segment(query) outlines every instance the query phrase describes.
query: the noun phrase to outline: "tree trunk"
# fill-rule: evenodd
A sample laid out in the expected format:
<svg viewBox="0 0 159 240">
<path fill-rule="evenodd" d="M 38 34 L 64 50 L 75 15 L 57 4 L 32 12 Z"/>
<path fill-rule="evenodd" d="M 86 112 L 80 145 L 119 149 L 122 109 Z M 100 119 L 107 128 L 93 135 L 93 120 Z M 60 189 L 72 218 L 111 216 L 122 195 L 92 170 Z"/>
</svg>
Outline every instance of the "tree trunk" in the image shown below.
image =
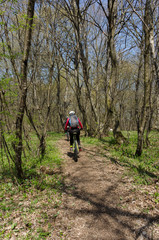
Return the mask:
<svg viewBox="0 0 159 240">
<path fill-rule="evenodd" d="M 119 120 L 117 115 L 116 117 L 114 106 L 114 101 L 116 89 L 116 85 L 118 81 L 118 63 L 116 53 L 115 42 L 115 38 L 117 15 L 117 0 L 109 0 L 108 3 L 108 38 L 107 55 L 108 57 L 106 67 L 106 72 L 107 76 L 109 70 L 109 80 L 106 76 L 106 79 L 108 79 L 106 93 L 106 115 L 105 120 L 104 133 L 107 134 L 109 130 L 110 126 L 112 128 L 113 117 L 115 120 L 116 124 Z M 118 134 L 114 134 L 114 137 L 117 138 L 116 140 L 118 141 L 118 136 L 120 135 L 124 140 L 124 137 L 121 132 L 119 128 L 118 129 Z M 115 133 L 117 129 L 115 130 L 114 128 L 114 133 Z M 115 127 L 116 129 L 116 125 L 115 123 Z"/>
<path fill-rule="evenodd" d="M 118 144 L 122 144 L 126 142 L 126 139 L 121 132 L 120 127 L 119 120 L 116 120 L 115 125 L 113 131 L 113 135 L 115 139 Z"/>
<path fill-rule="evenodd" d="M 81 12 L 80 14 L 79 2 L 77 2 L 77 3 L 73 0 L 73 4 L 74 10 L 73 8 L 73 13 L 72 17 L 74 26 L 76 41 L 75 57 L 74 64 L 75 68 L 75 72 L 76 84 L 75 83 L 76 89 L 76 97 L 79 109 L 82 114 L 83 118 L 83 124 L 85 131 L 85 135 L 89 132 L 89 128 L 88 124 L 86 111 L 84 107 L 84 105 L 82 101 L 82 95 L 81 88 L 82 86 L 80 85 L 79 68 L 80 60 L 81 58 L 83 69 L 83 73 L 84 81 L 87 82 L 88 80 L 88 73 L 86 63 L 86 59 L 84 55 L 83 48 L 81 44 L 80 33 L 80 23 L 81 21 L 80 16 Z M 87 85 L 88 87 L 88 84 Z"/>
<path fill-rule="evenodd" d="M 16 140 L 14 144 L 15 156 L 15 165 L 18 179 L 23 177 L 22 162 L 21 155 L 22 157 L 22 146 L 23 148 L 22 139 L 22 128 L 24 113 L 26 104 L 27 90 L 27 71 L 29 54 L 31 42 L 32 28 L 33 21 L 34 11 L 35 0 L 29 0 L 28 3 L 27 15 L 26 26 L 25 36 L 24 43 L 24 52 L 21 66 L 20 91 L 20 97 L 16 120 L 16 130 L 15 132 L 16 136 Z"/>
<path fill-rule="evenodd" d="M 155 57 L 154 57 L 155 61 L 154 59 L 155 66 L 156 76 L 156 114 L 155 129 L 157 129 L 159 132 L 159 68 L 158 64 L 159 58 L 159 20 L 157 23 L 157 38 L 156 45 L 157 51 L 156 51 L 157 53 Z M 153 40 L 153 44 L 154 46 L 154 42 Z M 154 52 L 153 55 L 154 56 Z M 153 39 L 154 41 L 154 38 Z"/>
<path fill-rule="evenodd" d="M 109 0 L 108 3 L 108 17 L 107 15 L 108 23 L 108 34 L 107 53 L 106 73 L 106 78 L 107 83 L 106 84 L 106 113 L 104 127 L 104 134 L 107 134 L 109 130 L 110 126 L 111 121 L 112 122 L 114 114 L 113 103 L 114 105 L 115 82 L 116 84 L 117 78 L 117 61 L 115 45 L 115 33 L 116 29 L 117 9 L 117 1 L 111 0 Z M 109 77 L 107 77 L 108 76 L 109 74 Z"/>
<path fill-rule="evenodd" d="M 81 96 L 81 90 L 79 78 L 79 64 L 80 60 L 79 49 L 79 45 L 77 41 L 77 46 L 76 53 L 75 57 L 76 61 L 74 65 L 75 65 L 75 70 L 76 86 L 76 97 L 79 109 L 82 114 L 83 118 L 83 126 L 85 127 L 85 131 L 87 131 L 86 127 L 87 125 L 87 119 L 86 112 L 82 103 Z M 86 132 L 85 133 L 86 135 Z"/>
<path fill-rule="evenodd" d="M 57 82 L 57 100 L 58 112 L 60 120 L 60 122 L 63 129 L 63 121 L 65 117 L 62 112 L 62 108 L 61 105 L 62 107 L 61 100 L 61 80 L 60 69 L 59 64 L 57 59 L 57 70 L 58 74 L 56 82 Z"/>
<path fill-rule="evenodd" d="M 136 153 L 134 153 L 138 156 L 140 156 L 142 154 L 144 138 L 144 134 L 147 121 L 148 122 L 150 114 L 150 110 L 151 92 L 151 74 L 150 65 L 151 67 L 150 60 L 150 35 L 151 19 L 152 17 L 150 11 L 150 0 L 148 0 L 146 1 L 145 12 L 144 20 L 146 24 L 146 26 L 144 23 L 143 27 L 145 36 L 145 41 L 144 60 L 144 100 L 142 110 L 141 122 L 139 127 L 138 130 L 138 137 Z"/>
</svg>

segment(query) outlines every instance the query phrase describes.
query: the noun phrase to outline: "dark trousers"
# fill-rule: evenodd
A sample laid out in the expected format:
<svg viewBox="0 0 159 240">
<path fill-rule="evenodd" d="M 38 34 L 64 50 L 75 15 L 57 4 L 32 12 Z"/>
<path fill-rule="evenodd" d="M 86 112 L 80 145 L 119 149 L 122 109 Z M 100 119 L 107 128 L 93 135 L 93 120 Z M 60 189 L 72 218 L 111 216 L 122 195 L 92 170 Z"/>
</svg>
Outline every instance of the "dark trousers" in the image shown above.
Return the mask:
<svg viewBox="0 0 159 240">
<path fill-rule="evenodd" d="M 77 134 L 76 134 L 78 145 L 80 145 L 80 130 L 78 129 L 71 129 L 69 130 L 70 134 L 70 145 L 73 145 L 73 133 L 75 130 Z"/>
</svg>

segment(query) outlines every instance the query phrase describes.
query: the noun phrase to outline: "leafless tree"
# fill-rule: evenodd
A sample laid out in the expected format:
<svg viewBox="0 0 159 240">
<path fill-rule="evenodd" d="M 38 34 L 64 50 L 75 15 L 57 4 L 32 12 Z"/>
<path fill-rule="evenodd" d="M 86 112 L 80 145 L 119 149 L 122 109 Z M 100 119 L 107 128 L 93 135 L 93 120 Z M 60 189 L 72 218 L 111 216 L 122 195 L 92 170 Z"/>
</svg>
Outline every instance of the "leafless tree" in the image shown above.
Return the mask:
<svg viewBox="0 0 159 240">
<path fill-rule="evenodd" d="M 14 160 L 18 178 L 22 178 L 23 176 L 22 163 L 22 158 L 21 160 L 22 155 L 23 145 L 22 141 L 23 123 L 23 119 L 26 105 L 27 91 L 27 84 L 28 64 L 29 54 L 31 43 L 32 33 L 32 29 L 34 13 L 35 0 L 31 1 L 29 0 L 27 6 L 27 11 L 25 27 L 24 44 L 23 51 L 23 55 L 21 61 L 21 65 L 19 69 L 19 67 L 16 63 L 14 55 L 15 53 L 14 47 L 14 43 L 12 40 L 14 36 L 9 31 L 9 24 L 7 25 L 9 18 L 4 16 L 4 15 L 1 16 L 4 23 L 4 34 L 6 41 L 9 55 L 14 75 L 17 78 L 19 87 L 19 98 L 18 102 L 16 119 L 15 124 L 15 140 L 13 143 L 15 153 Z"/>
</svg>

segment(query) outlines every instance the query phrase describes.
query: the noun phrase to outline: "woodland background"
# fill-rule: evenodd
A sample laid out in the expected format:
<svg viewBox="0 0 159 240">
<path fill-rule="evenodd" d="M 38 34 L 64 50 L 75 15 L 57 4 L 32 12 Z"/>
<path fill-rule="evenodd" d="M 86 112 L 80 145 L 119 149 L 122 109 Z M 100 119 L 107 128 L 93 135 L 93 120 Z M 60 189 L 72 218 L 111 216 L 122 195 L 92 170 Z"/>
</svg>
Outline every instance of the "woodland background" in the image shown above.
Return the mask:
<svg viewBox="0 0 159 240">
<path fill-rule="evenodd" d="M 26 155 L 26 150 L 31 152 L 30 136 L 34 133 L 38 139 L 37 151 L 41 159 L 45 153 L 47 132 L 63 132 L 63 124 L 70 110 L 74 110 L 83 124 L 85 136 L 94 136 L 100 138 L 107 135 L 112 128 L 115 141 L 121 144 L 128 141 L 123 135 L 121 131 L 137 131 L 137 141 L 135 155 L 140 156 L 145 145 L 149 146 L 149 134 L 152 129 L 159 129 L 159 35 L 159 4 L 158 0 L 64 0 L 0 0 L 0 130 L 0 138 L 1 158 L 3 163 L 4 158 L 14 163 L 18 178 L 23 178 L 22 157 Z"/>
</svg>

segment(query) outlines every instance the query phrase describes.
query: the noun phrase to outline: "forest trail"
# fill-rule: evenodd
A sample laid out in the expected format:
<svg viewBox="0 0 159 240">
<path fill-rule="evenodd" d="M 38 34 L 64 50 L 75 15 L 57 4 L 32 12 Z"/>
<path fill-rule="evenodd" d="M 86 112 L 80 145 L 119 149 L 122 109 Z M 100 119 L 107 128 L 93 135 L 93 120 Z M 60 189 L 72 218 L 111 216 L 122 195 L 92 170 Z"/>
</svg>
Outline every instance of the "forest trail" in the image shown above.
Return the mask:
<svg viewBox="0 0 159 240">
<path fill-rule="evenodd" d="M 94 149 L 90 147 L 84 148 L 80 155 L 78 162 L 74 162 L 73 158 L 69 151 L 69 143 L 64 138 L 58 142 L 58 146 L 62 154 L 62 157 L 65 159 L 63 168 L 64 182 L 64 191 L 62 194 L 62 203 L 59 210 L 59 214 L 56 220 L 54 235 L 48 239 L 87 240 L 141 240 L 145 239 L 158 240 L 159 236 L 158 217 L 157 213 L 159 209 L 150 209 L 148 212 L 144 211 L 148 204 L 153 205 L 148 200 L 143 191 L 133 184 L 131 179 L 123 175 L 124 171 L 123 167 L 114 163 L 114 159 L 108 156 L 103 156 L 99 154 L 98 149 Z"/>
</svg>

